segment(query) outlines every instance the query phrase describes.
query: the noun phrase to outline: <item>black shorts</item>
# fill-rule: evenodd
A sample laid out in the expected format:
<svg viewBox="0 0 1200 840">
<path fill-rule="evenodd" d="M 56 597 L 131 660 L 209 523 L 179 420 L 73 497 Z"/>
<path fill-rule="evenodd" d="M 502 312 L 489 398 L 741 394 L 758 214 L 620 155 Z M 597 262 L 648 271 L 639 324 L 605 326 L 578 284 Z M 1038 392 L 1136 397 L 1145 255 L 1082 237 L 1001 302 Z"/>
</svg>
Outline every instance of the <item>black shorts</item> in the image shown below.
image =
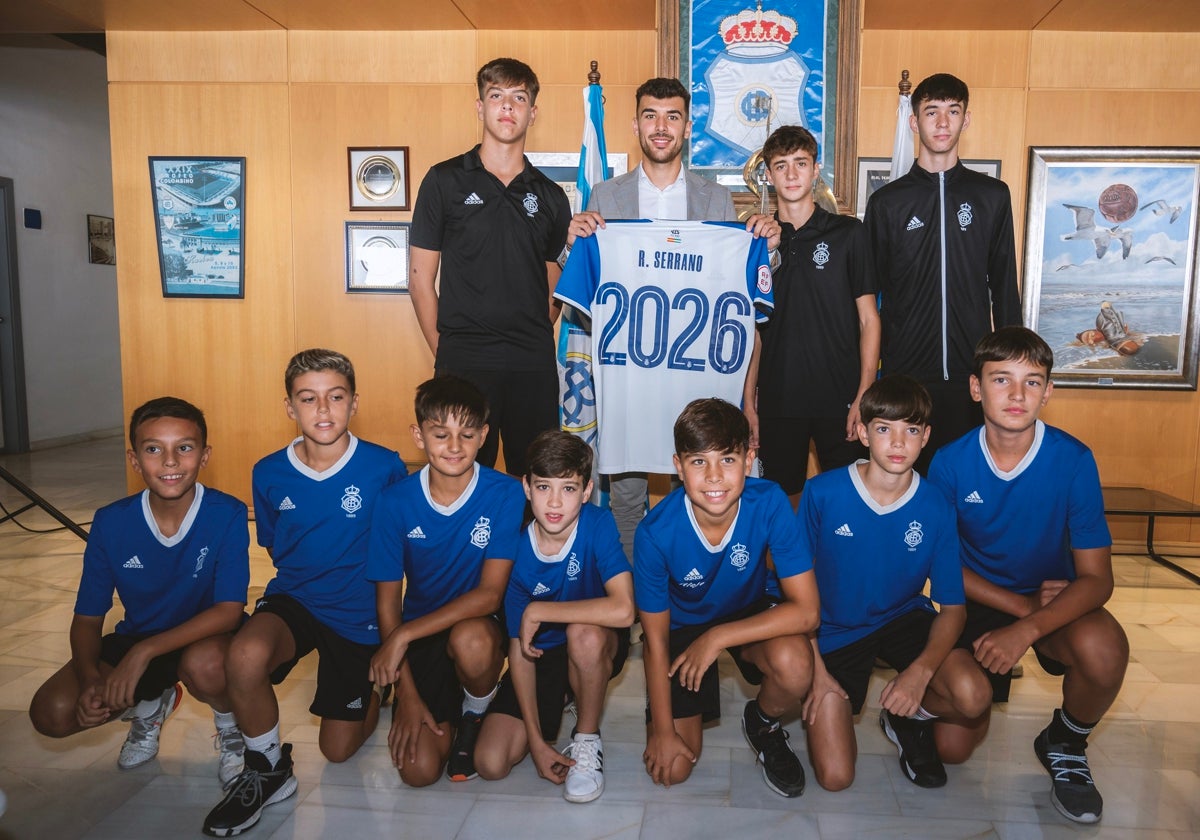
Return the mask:
<svg viewBox="0 0 1200 840">
<path fill-rule="evenodd" d="M 454 662 L 448 652 L 448 644 L 452 628 L 448 628 L 438 633 L 415 641 L 410 644 L 406 656 L 418 693 L 436 722 L 457 726 L 461 718 L 463 698 L 463 688 Z M 500 627 L 504 626 L 496 616 L 489 616 Z M 502 629 L 498 636 L 504 637 Z"/>
<path fill-rule="evenodd" d="M 974 653 L 973 642 L 985 633 L 1008 626 L 1016 621 L 1017 617 L 982 604 L 968 600 L 966 624 L 956 646 Z M 1012 677 L 1011 672 L 999 674 L 984 670 L 993 690 L 993 702 L 1006 702 L 1009 698 Z M 1049 675 L 1060 676 L 1066 673 L 1066 665 L 1042 653 L 1035 643 L 1033 650 L 1040 665 Z"/>
<path fill-rule="evenodd" d="M 564 644 L 547 650 L 534 662 L 539 720 L 543 739 L 552 744 L 557 741 L 565 702 L 574 696 L 569 683 L 568 645 Z M 498 691 L 489 708 L 489 713 L 506 714 L 519 720 L 523 719 L 509 670 L 502 678 Z M 630 632 L 628 628 L 616 630 L 617 644 L 609 679 L 615 678 L 623 669 L 630 646 Z"/>
<path fill-rule="evenodd" d="M 703 675 L 699 690 L 694 692 L 682 686 L 677 678 L 671 678 L 672 719 L 682 719 L 700 715 L 703 723 L 719 719 L 721 714 L 718 664 L 715 660 Z M 671 663 L 698 638 L 713 627 L 747 618 L 760 613 L 776 605 L 778 601 L 773 598 L 764 598 L 746 608 L 707 624 L 685 626 L 671 630 L 669 638 L 669 659 Z M 742 646 L 732 646 L 727 650 L 743 677 L 754 686 L 762 683 L 763 673 L 754 665 L 741 657 Z M 647 725 L 652 721 L 648 699 L 645 716 Z"/>
<path fill-rule="evenodd" d="M 372 690 L 372 683 L 369 676 L 371 659 L 379 645 L 357 643 L 341 636 L 315 618 L 303 604 L 288 595 L 274 594 L 263 598 L 256 603 L 255 612 L 275 615 L 285 623 L 292 635 L 295 647 L 295 656 L 272 671 L 270 678 L 273 685 L 281 684 L 300 659 L 315 649 L 318 653 L 317 687 L 309 712 L 324 719 L 348 721 L 361 721 L 365 719 Z"/>
<path fill-rule="evenodd" d="M 822 654 L 822 659 L 829 674 L 834 677 L 849 696 L 852 713 L 857 716 L 864 706 L 870 678 L 876 659 L 880 659 L 897 671 L 904 671 L 924 650 L 928 642 L 929 630 L 937 614 L 926 610 L 915 609 L 900 616 L 866 636 L 831 652 Z"/>
<path fill-rule="evenodd" d="M 867 457 L 867 449 L 856 439 L 848 442 L 845 438 L 846 417 L 837 418 L 759 417 L 759 456 L 763 470 L 763 477 L 777 482 L 789 496 L 802 492 L 807 476 L 810 440 L 815 444 L 819 466 L 822 472 L 849 465 L 858 459 Z"/>
<path fill-rule="evenodd" d="M 184 649 L 178 649 L 152 658 L 135 689 L 135 702 L 160 698 L 167 688 L 173 686 L 179 681 L 178 670 Z M 155 634 L 124 634 L 112 633 L 103 636 L 101 641 L 100 660 L 115 668 L 135 644 Z"/>
</svg>

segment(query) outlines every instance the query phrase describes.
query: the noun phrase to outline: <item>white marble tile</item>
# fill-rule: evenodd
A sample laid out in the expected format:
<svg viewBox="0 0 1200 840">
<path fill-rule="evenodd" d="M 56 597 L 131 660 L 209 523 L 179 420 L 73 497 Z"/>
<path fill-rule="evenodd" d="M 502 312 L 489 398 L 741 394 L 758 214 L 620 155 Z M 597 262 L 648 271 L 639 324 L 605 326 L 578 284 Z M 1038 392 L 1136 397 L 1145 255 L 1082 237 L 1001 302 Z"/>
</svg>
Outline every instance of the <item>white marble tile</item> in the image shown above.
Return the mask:
<svg viewBox="0 0 1200 840">
<path fill-rule="evenodd" d="M 965 838 L 973 840 L 998 840 L 1000 835 L 989 821 L 962 819 L 935 819 L 904 817 L 880 817 L 863 814 L 823 814 L 819 816 L 820 836 L 823 840 L 857 840 L 861 838 L 885 838 L 889 840 L 923 840 L 927 838 L 943 838 L 950 840 Z"/>
<path fill-rule="evenodd" d="M 768 810 L 730 806 L 660 804 L 647 807 L 641 837 L 652 838 L 687 838 L 691 840 L 727 840 L 732 837 L 758 838 L 781 837 L 816 837 L 819 831 L 817 816 L 798 809 L 790 811 Z"/>
<path fill-rule="evenodd" d="M 606 794 L 601 799 L 585 804 L 571 804 L 560 798 L 539 803 L 537 808 L 530 808 L 528 801 L 520 797 L 507 797 L 480 795 L 457 835 L 457 840 L 491 840 L 495 838 L 540 837 L 565 837 L 580 840 L 639 840 L 646 809 L 640 803 L 620 802 L 609 799 Z"/>
</svg>

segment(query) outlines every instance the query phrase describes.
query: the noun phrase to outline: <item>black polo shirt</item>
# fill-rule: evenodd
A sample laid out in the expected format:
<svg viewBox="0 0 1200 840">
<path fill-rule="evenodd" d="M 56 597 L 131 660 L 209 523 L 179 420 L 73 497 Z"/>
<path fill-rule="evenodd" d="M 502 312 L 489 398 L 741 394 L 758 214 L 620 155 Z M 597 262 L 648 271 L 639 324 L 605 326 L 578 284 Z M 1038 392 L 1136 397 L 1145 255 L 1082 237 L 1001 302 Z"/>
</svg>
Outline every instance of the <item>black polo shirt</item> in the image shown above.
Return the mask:
<svg viewBox="0 0 1200 840">
<path fill-rule="evenodd" d="M 555 368 L 553 329 L 549 319 L 549 292 L 546 262 L 554 262 L 564 246 L 571 213 L 564 191 L 527 161 L 524 170 L 507 187 L 483 167 L 477 146 L 469 152 L 432 166 L 419 188 L 410 235 L 412 245 L 441 253 L 441 280 L 437 327 L 440 335 L 436 367 L 451 370 L 546 370 Z"/>
<path fill-rule="evenodd" d="M 773 273 L 775 308 L 767 324 L 760 328 L 763 343 L 758 380 L 758 414 L 769 417 L 846 417 L 847 406 L 855 399 L 860 379 L 859 327 L 856 298 L 877 292 L 864 225 L 853 217 L 830 214 L 818 206 L 808 221 L 798 230 L 783 222 L 780 248 L 781 264 Z"/>
</svg>

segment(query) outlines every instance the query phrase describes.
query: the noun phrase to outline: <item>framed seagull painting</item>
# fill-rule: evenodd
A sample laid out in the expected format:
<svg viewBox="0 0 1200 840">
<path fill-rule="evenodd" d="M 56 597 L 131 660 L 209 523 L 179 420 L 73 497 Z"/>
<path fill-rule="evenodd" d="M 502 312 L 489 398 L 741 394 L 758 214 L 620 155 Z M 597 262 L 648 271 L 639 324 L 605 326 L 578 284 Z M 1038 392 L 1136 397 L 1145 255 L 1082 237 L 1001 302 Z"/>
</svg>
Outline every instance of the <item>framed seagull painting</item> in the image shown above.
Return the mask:
<svg viewBox="0 0 1200 840">
<path fill-rule="evenodd" d="M 1030 149 L 1023 292 L 1026 324 L 1051 344 L 1055 358 L 1052 380 L 1060 386 L 1196 389 L 1200 326 L 1197 322 L 1197 236 L 1200 229 L 1200 148 L 1039 148 Z"/>
</svg>

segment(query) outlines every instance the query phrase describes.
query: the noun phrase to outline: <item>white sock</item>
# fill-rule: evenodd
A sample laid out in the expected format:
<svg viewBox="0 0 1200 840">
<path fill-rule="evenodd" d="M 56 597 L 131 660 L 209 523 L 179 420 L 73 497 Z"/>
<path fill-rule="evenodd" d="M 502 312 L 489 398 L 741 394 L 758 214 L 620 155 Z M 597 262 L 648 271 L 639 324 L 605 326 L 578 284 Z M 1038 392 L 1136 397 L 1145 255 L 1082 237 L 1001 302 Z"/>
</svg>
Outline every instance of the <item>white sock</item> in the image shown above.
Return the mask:
<svg viewBox="0 0 1200 840">
<path fill-rule="evenodd" d="M 922 706 L 919 706 L 917 712 L 912 717 L 917 720 L 926 721 L 931 720 L 935 720 L 939 717 L 931 713 Z"/>
<path fill-rule="evenodd" d="M 257 752 L 265 756 L 274 768 L 282 757 L 280 740 L 279 723 L 277 722 L 269 731 L 259 736 L 243 736 L 247 750 Z"/>
<path fill-rule="evenodd" d="M 600 740 L 600 733 L 585 733 L 575 732 L 572 739 L 574 741 L 583 741 Z"/>
<path fill-rule="evenodd" d="M 462 709 L 463 713 L 472 713 L 480 716 L 486 713 L 490 703 L 497 693 L 498 687 L 498 683 L 485 697 L 477 697 L 464 689 Z"/>
<path fill-rule="evenodd" d="M 140 701 L 134 706 L 133 713 L 136 717 L 144 719 L 158 712 L 161 702 L 161 697 Z"/>
<path fill-rule="evenodd" d="M 237 727 L 235 718 L 232 712 L 221 712 L 214 709 L 213 713 L 215 725 L 218 730 L 225 730 Z"/>
</svg>

